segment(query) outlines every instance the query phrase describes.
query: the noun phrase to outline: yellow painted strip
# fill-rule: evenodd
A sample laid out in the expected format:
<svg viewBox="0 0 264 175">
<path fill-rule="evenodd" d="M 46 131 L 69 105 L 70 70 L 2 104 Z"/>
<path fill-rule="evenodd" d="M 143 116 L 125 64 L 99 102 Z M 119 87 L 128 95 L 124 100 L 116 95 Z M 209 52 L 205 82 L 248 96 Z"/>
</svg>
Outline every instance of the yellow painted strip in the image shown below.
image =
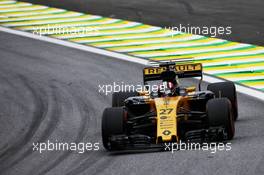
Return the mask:
<svg viewBox="0 0 264 175">
<path fill-rule="evenodd" d="M 258 61 L 260 61 L 258 62 L 263 61 L 264 63 L 264 54 L 263 56 L 255 55 L 252 55 L 248 56 L 235 57 L 234 59 L 234 57 L 230 57 L 217 59 L 212 59 L 198 60 L 196 61 L 202 63 L 204 65 L 209 65 L 226 64 L 243 63 L 249 62 L 247 63 Z"/>
<path fill-rule="evenodd" d="M 152 51 L 134 52 L 130 53 L 130 54 L 142 57 L 148 57 L 161 56 L 172 55 L 189 54 L 199 53 L 203 52 L 218 51 L 228 50 L 241 48 L 250 46 L 247 44 L 242 44 L 233 42 L 229 42 L 228 44 L 217 46 L 209 46 L 198 48 L 190 48 L 172 49 L 168 49 L 160 51 Z"/>
<path fill-rule="evenodd" d="M 101 18 L 100 16 L 90 15 L 83 15 L 79 17 L 65 18 L 49 19 L 38 20 L 34 20 L 22 22 L 12 22 L 2 23 L 3 26 L 12 27 L 23 26 L 32 25 L 36 25 L 51 24 L 63 22 L 66 22 L 81 21 L 95 19 Z"/>
<path fill-rule="evenodd" d="M 10 0 L 3 0 L 5 1 L 0 1 L 0 4 L 9 4 L 16 3 L 16 1 Z"/>
<path fill-rule="evenodd" d="M 237 65 L 225 66 L 209 67 L 204 67 L 204 71 L 205 73 L 214 74 L 231 73 L 236 73 L 243 72 L 247 71 L 252 72 L 264 70 L 264 63 L 250 63 L 250 65 Z"/>
<path fill-rule="evenodd" d="M 22 21 L 29 20 L 37 20 L 44 19 L 61 18 L 65 18 L 81 16 L 82 14 L 83 13 L 71 12 L 64 12 L 66 13 L 53 14 L 37 15 L 26 16 L 25 18 L 25 16 L 21 17 L 16 17 L 8 18 L 10 16 L 6 16 L 8 17 L 6 18 L 0 18 L 0 22 Z"/>
<path fill-rule="evenodd" d="M 254 82 L 255 81 L 251 82 L 245 82 L 241 83 L 247 86 L 249 86 L 259 89 L 263 89 L 264 87 L 264 81 L 258 81 Z"/>
<path fill-rule="evenodd" d="M 147 39 L 152 38 L 163 37 L 170 36 L 173 31 L 163 30 L 156 30 L 158 31 L 153 31 L 145 33 L 138 33 L 122 34 L 111 36 L 112 35 L 104 36 L 97 36 L 91 37 L 75 38 L 69 39 L 72 41 L 80 43 L 100 42 L 105 41 L 114 40 L 118 40 L 135 39 Z"/>
<path fill-rule="evenodd" d="M 217 44 L 221 44 L 223 45 L 217 45 L 219 46 L 230 44 L 225 42 L 227 41 L 221 40 L 212 40 L 214 41 L 200 43 L 198 42 L 191 42 L 187 43 L 177 42 L 166 43 L 148 44 L 144 44 L 136 46 L 127 46 L 113 47 L 108 49 L 111 50 L 119 52 L 127 52 L 144 51 L 155 50 L 175 48 L 180 48 L 184 49 L 188 47 L 197 47 L 194 49 L 201 47 L 208 48 L 206 47 L 211 47 L 210 45 Z M 185 48 L 182 48 L 183 47 Z"/>
<path fill-rule="evenodd" d="M 17 12 L 9 12 L 1 13 L 0 11 L 0 15 L 2 16 L 11 17 L 18 17 L 27 16 L 36 15 L 51 14 L 62 12 L 63 12 L 67 11 L 63 9 L 51 8 L 46 8 L 44 9 L 31 11 Z"/>
<path fill-rule="evenodd" d="M 19 2 L 11 4 L 10 3 L 6 4 L 1 4 L 1 0 L 0 3 L 0 8 L 10 8 L 21 7 L 30 6 L 33 4 L 29 3 Z"/>
<path fill-rule="evenodd" d="M 264 48 L 262 47 L 253 47 L 255 48 L 251 48 L 240 50 L 234 50 L 226 52 L 227 51 L 218 51 L 206 53 L 200 53 L 190 54 L 174 55 L 161 57 L 151 58 L 151 60 L 168 60 L 184 58 L 188 57 L 189 58 L 193 58 L 196 60 L 201 60 L 211 58 L 216 58 L 226 56 L 233 56 L 247 54 L 253 54 L 264 53 Z"/>
<path fill-rule="evenodd" d="M 134 39 L 130 39 L 115 41 L 109 41 L 91 44 L 94 46 L 99 47 L 110 47 L 127 46 L 131 46 L 135 45 L 140 46 L 146 44 L 154 44 L 153 46 L 155 46 L 155 44 L 158 44 L 164 43 L 169 44 L 173 42 L 181 43 L 185 44 L 190 43 L 197 43 L 200 41 L 200 43 L 210 42 L 210 41 L 214 40 L 214 39 L 202 37 L 197 35 L 185 34 L 184 33 L 182 34 L 177 35 L 177 37 L 170 37 L 169 35 L 165 37 L 151 38 L 144 38 Z M 196 39 L 201 39 L 199 38 L 203 38 L 203 40 L 201 40 L 196 41 Z"/>
<path fill-rule="evenodd" d="M 245 74 L 239 73 L 237 73 L 229 75 L 219 75 L 219 77 L 233 81 L 250 80 L 264 80 L 264 73 L 261 73 L 254 72 Z"/>
<path fill-rule="evenodd" d="M 54 25 L 52 26 L 50 25 L 44 28 L 35 28 L 40 30 L 38 31 L 42 31 L 42 35 L 51 35 L 62 34 L 79 33 L 77 32 L 85 34 L 87 33 L 89 34 L 92 32 L 97 32 L 97 31 L 113 29 L 115 30 L 119 29 L 121 30 L 127 27 L 135 27 L 141 24 L 137 23 L 135 23 L 129 22 L 131 23 L 121 23 L 114 25 L 110 26 L 112 27 L 92 26 L 88 26 L 72 27 L 67 27 L 63 28 L 59 27 L 61 25 Z"/>
<path fill-rule="evenodd" d="M 95 31 L 91 33 L 83 34 L 77 34 L 77 35 L 73 33 L 74 34 L 67 34 L 51 35 L 54 37 L 62 39 L 74 38 L 78 37 L 91 36 L 111 35 L 120 34 L 133 33 L 137 33 L 148 32 L 157 30 L 161 29 L 158 27 L 154 27 L 146 25 L 142 25 L 142 26 L 133 27 L 133 28 L 122 29 L 114 30 L 101 30 Z"/>
<path fill-rule="evenodd" d="M 240 69 L 252 67 L 254 68 L 255 67 L 262 67 L 264 66 L 264 62 L 261 62 L 257 63 L 252 63 L 237 65 L 232 65 L 228 66 L 224 65 L 225 66 L 208 67 L 204 67 L 204 70 L 209 71 L 210 71 L 213 70 L 211 71 L 218 70 L 216 71 L 231 69 Z"/>
<path fill-rule="evenodd" d="M 131 28 L 136 27 L 143 24 L 135 22 L 120 21 L 119 23 L 111 24 L 102 25 L 90 26 L 88 27 L 93 27 L 98 30 L 114 30 L 126 28 Z"/>
<path fill-rule="evenodd" d="M 13 7 L 9 8 L 0 8 L 0 13 L 11 12 L 15 12 L 28 11 L 39 10 L 48 8 L 49 7 L 38 5 L 34 5 L 27 7 L 28 6 L 24 7 L 11 8 Z"/>
<path fill-rule="evenodd" d="M 208 70 L 208 68 L 204 68 L 204 72 L 210 74 L 215 74 L 230 73 L 236 73 L 248 71 L 252 72 L 257 71 L 263 70 L 264 68 L 264 66 L 258 66 L 242 67 L 232 67 L 226 66 L 226 68 L 224 69 L 220 69 Z"/>
<path fill-rule="evenodd" d="M 102 18 L 100 18 L 98 19 L 89 21 L 67 22 L 62 23 L 58 24 L 50 24 L 49 26 L 52 27 L 62 28 L 69 27 L 73 27 L 88 26 L 92 26 L 101 25 L 107 24 L 105 25 L 110 24 L 110 25 L 121 20 L 116 19 Z M 16 27 L 17 29 L 24 30 L 35 30 L 36 28 L 36 26 L 29 25 L 29 26 Z M 47 28 L 48 26 L 46 25 L 38 25 L 38 28 Z"/>
<path fill-rule="evenodd" d="M 232 74 L 220 75 L 221 77 L 229 79 L 229 78 L 233 78 L 244 79 L 246 77 L 253 77 L 253 78 L 255 77 L 264 76 L 264 72 L 253 72 L 249 73 L 247 72 L 245 73 L 236 73 Z"/>
</svg>

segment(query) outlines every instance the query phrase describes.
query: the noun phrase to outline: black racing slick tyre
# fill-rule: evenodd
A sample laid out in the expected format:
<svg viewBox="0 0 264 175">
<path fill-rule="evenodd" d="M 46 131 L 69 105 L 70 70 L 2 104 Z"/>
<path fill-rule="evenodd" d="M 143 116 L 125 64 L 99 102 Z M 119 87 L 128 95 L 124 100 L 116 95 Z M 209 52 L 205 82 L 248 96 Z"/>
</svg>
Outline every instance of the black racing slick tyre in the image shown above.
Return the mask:
<svg viewBox="0 0 264 175">
<path fill-rule="evenodd" d="M 216 98 L 223 98 L 225 97 L 229 99 L 232 105 L 232 110 L 234 118 L 234 120 L 237 120 L 238 116 L 238 112 L 237 97 L 236 90 L 235 86 L 233 82 L 220 82 L 218 83 L 213 83 L 208 85 L 207 90 L 208 90 L 214 93 Z"/>
<path fill-rule="evenodd" d="M 230 101 L 226 98 L 217 98 L 215 99 L 210 99 L 207 103 L 207 114 L 209 127 L 217 127 L 222 126 L 225 130 L 227 134 L 227 139 L 229 140 L 233 138 L 235 133 L 235 130 L 233 114 L 231 110 L 231 105 Z"/>
<path fill-rule="evenodd" d="M 110 151 L 114 149 L 111 145 L 109 139 L 112 135 L 124 134 L 124 111 L 123 107 L 116 107 L 114 108 L 106 108 L 103 113 L 102 120 L 102 139 L 104 148 Z"/>
<path fill-rule="evenodd" d="M 133 92 L 134 91 L 130 92 L 114 92 L 112 96 L 112 107 L 119 107 L 124 106 L 124 102 L 127 98 L 135 96 L 138 96 L 138 92 Z"/>
</svg>

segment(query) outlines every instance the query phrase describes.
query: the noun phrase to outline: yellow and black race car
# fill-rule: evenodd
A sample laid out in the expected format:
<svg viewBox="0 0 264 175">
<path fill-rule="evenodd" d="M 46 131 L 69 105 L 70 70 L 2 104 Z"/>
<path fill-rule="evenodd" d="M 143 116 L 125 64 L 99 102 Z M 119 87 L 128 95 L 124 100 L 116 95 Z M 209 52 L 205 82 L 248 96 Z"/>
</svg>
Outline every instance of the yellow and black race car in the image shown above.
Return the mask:
<svg viewBox="0 0 264 175">
<path fill-rule="evenodd" d="M 198 63 L 163 62 L 165 63 L 160 63 L 156 66 L 147 67 L 143 69 L 144 85 L 149 85 L 148 88 L 150 88 L 151 83 L 159 81 L 163 87 L 153 91 L 131 92 L 119 92 L 113 93 L 112 100 L 112 107 L 104 109 L 102 119 L 102 138 L 104 147 L 109 151 L 118 150 L 127 150 L 163 147 L 167 143 L 177 143 L 181 141 L 186 142 L 215 142 L 233 139 L 235 130 L 234 123 L 238 116 L 236 90 L 233 82 L 224 82 L 209 84 L 206 91 L 201 91 L 201 83 L 203 75 L 202 68 L 202 64 Z M 179 85 L 179 78 L 201 77 L 197 91 L 195 87 L 183 87 Z"/>
</svg>

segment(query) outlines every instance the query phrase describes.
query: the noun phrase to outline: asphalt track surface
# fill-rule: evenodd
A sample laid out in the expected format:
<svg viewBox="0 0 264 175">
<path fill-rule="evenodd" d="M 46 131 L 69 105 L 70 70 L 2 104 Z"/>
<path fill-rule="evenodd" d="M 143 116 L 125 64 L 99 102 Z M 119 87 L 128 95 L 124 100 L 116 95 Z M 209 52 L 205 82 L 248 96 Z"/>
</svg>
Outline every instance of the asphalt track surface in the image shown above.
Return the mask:
<svg viewBox="0 0 264 175">
<path fill-rule="evenodd" d="M 140 22 L 157 26 L 168 27 L 179 27 L 180 25 L 189 26 L 209 27 L 213 26 L 232 27 L 232 35 L 219 35 L 216 37 L 239 42 L 248 43 L 264 46 L 264 34 L 263 30 L 264 26 L 263 10 L 264 2 L 263 0 L 190 0 L 115 0 L 40 0 L 21 0 L 28 2 L 37 3 L 70 10 L 99 15 L 115 18 L 124 19 Z"/>
<path fill-rule="evenodd" d="M 142 79 L 141 70 L 143 66 L 70 48 L 0 32 L 0 97 L 0 174 L 6 175 L 25 174 L 64 174 L 68 175 L 83 174 L 132 174 L 175 174 L 179 175 L 198 174 L 208 175 L 215 174 L 237 174 L 241 175 L 254 174 L 264 175 L 264 152 L 263 148 L 264 142 L 264 125 L 263 108 L 264 102 L 245 95 L 238 94 L 239 110 L 239 119 L 236 123 L 236 135 L 232 142 L 232 151 L 218 151 L 214 154 L 209 151 L 194 151 L 162 152 L 157 152 L 134 154 L 110 154 L 103 149 L 101 141 L 101 115 L 104 108 L 111 105 L 111 97 L 98 92 L 98 85 L 109 84 L 114 82 L 140 83 Z M 96 151 L 88 151 L 82 154 L 76 152 L 60 151 L 48 151 L 41 153 L 33 151 L 32 142 L 47 142 L 47 140 L 65 142 L 100 142 L 100 149 Z M 197 80 L 189 80 L 184 84 L 193 84 Z M 206 83 L 202 83 L 205 89 Z"/>
</svg>

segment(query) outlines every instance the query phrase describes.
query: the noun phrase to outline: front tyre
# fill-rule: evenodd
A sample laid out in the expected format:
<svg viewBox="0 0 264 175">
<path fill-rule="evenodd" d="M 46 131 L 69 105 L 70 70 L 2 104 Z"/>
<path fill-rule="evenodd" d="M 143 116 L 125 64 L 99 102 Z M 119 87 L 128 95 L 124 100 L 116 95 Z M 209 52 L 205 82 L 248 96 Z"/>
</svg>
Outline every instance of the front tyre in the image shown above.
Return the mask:
<svg viewBox="0 0 264 175">
<path fill-rule="evenodd" d="M 231 105 L 230 101 L 226 98 L 219 98 L 215 99 L 210 99 L 207 103 L 207 115 L 208 119 L 209 127 L 217 127 L 222 126 L 225 130 L 227 134 L 227 139 L 230 140 L 234 137 L 235 131 L 234 121 L 233 114 L 231 110 Z"/>
<path fill-rule="evenodd" d="M 106 108 L 103 113 L 102 120 L 102 139 L 104 148 L 110 151 L 114 149 L 111 145 L 110 140 L 109 140 L 112 135 L 124 134 L 124 111 L 123 107 L 116 107 L 114 108 Z"/>
<path fill-rule="evenodd" d="M 232 107 L 232 111 L 234 118 L 234 120 L 237 120 L 238 116 L 238 111 L 237 98 L 236 89 L 234 83 L 229 81 L 230 82 L 222 82 L 209 84 L 206 89 L 214 93 L 216 98 L 223 98 L 225 97 L 229 99 L 231 103 Z"/>
</svg>

